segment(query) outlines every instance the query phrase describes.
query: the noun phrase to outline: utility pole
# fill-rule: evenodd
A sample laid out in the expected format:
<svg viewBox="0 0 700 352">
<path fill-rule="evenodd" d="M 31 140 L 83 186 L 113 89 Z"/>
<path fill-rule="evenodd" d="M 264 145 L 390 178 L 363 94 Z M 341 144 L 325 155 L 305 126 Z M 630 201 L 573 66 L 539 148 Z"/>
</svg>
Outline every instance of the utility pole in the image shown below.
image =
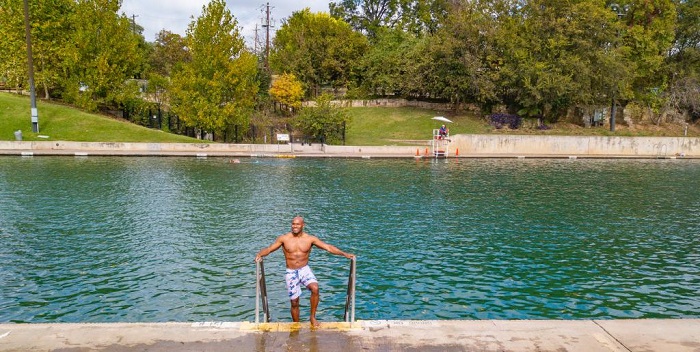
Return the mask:
<svg viewBox="0 0 700 352">
<path fill-rule="evenodd" d="M 258 43 L 259 39 L 258 34 L 258 26 L 257 22 L 255 26 L 254 43 L 254 52 L 257 56 L 258 52 Z"/>
<path fill-rule="evenodd" d="M 616 89 L 613 89 L 611 104 L 610 129 L 611 132 L 615 132 L 615 126 L 616 108 L 617 106 L 615 98 Z M 614 3 L 610 5 L 613 12 L 617 15 L 618 21 L 622 20 L 627 13 L 629 9 L 629 5 L 621 6 Z M 619 41 L 620 34 L 618 29 L 617 38 Z M 615 44 L 617 47 L 618 43 Z"/>
<path fill-rule="evenodd" d="M 265 57 L 264 65 L 265 69 L 269 72 L 270 67 L 269 66 L 270 43 L 270 8 L 269 1 L 266 5 L 266 17 L 265 24 L 263 24 L 263 27 L 265 27 L 266 31 Z"/>
<path fill-rule="evenodd" d="M 139 16 L 138 15 L 132 14 L 132 31 L 135 35 L 136 33 L 136 25 L 135 18 Z"/>
<path fill-rule="evenodd" d="M 28 0 L 24 0 L 24 14 L 26 38 L 27 53 L 28 59 L 28 68 L 30 95 L 31 117 L 32 126 L 32 130 L 35 134 L 39 132 L 38 117 L 38 111 L 36 103 L 36 98 L 34 80 L 34 73 L 32 51 L 30 29 L 29 13 Z"/>
</svg>

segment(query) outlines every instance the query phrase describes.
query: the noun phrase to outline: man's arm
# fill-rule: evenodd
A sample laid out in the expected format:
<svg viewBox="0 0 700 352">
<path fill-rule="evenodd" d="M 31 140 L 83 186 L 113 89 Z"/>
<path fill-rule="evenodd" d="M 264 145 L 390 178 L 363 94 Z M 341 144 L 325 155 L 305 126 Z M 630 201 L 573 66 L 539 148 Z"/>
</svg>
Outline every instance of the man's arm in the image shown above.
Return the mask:
<svg viewBox="0 0 700 352">
<path fill-rule="evenodd" d="M 283 244 L 282 237 L 284 236 L 279 236 L 271 245 L 267 247 L 260 250 L 257 254 L 255 258 L 256 263 L 257 262 L 262 260 L 262 257 L 266 256 L 280 248 Z"/>
<path fill-rule="evenodd" d="M 314 237 L 314 239 L 312 243 L 317 247 L 325 250 L 333 254 L 337 255 L 341 255 L 349 259 L 354 259 L 355 255 L 348 253 L 346 253 L 334 246 L 324 242 L 316 237 Z"/>
</svg>

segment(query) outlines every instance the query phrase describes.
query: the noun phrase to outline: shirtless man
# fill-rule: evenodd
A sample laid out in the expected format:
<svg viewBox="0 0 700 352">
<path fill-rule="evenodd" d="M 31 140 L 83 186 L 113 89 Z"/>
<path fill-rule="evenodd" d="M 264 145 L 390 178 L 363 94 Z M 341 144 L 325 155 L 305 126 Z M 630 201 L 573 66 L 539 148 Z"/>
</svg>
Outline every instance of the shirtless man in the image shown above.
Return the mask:
<svg viewBox="0 0 700 352">
<path fill-rule="evenodd" d="M 322 241 L 318 238 L 303 231 L 304 225 L 304 221 L 302 217 L 298 216 L 292 220 L 291 231 L 278 237 L 270 246 L 259 251 L 255 258 L 256 263 L 264 257 L 282 247 L 286 262 L 286 272 L 285 276 L 287 288 L 291 304 L 291 315 L 294 322 L 299 322 L 299 301 L 301 294 L 301 285 L 307 287 L 311 292 L 310 305 L 310 322 L 312 327 L 320 326 L 315 317 L 320 298 L 319 293 L 318 283 L 308 264 L 310 253 L 313 245 L 336 255 L 341 255 L 352 260 L 356 256 L 346 253 L 334 246 L 326 243 Z"/>
</svg>

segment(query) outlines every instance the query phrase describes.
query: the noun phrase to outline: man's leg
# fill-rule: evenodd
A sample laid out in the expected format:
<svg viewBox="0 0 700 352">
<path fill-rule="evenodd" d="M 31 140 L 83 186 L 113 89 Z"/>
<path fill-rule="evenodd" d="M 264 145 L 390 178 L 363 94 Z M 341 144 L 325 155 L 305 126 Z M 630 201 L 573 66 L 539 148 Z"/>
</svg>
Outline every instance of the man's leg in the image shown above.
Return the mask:
<svg viewBox="0 0 700 352">
<path fill-rule="evenodd" d="M 300 317 L 300 313 L 299 304 L 300 298 L 298 297 L 295 299 L 290 300 L 291 306 L 291 315 L 293 322 L 299 322 Z"/>
<path fill-rule="evenodd" d="M 316 313 L 317 309 L 320 299 L 318 284 L 316 283 L 310 283 L 307 287 L 311 292 L 310 304 L 311 308 L 310 313 L 310 322 L 312 327 L 320 326 L 316 320 Z"/>
</svg>

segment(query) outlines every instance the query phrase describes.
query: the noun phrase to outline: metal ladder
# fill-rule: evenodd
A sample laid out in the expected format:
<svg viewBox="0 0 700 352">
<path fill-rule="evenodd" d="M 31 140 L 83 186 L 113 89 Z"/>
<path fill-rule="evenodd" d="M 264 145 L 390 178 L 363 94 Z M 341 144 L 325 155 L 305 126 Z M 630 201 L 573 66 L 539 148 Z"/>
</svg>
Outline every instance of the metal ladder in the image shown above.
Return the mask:
<svg viewBox="0 0 700 352">
<path fill-rule="evenodd" d="M 255 324 L 259 324 L 262 312 L 262 322 L 266 323 L 270 321 L 270 316 L 265 279 L 263 260 L 261 260 L 256 263 L 256 293 L 255 316 Z M 355 297 L 356 275 L 356 259 L 350 259 L 350 271 L 348 279 L 348 284 L 345 308 L 344 317 L 344 321 L 352 323 L 355 321 Z M 262 302 L 262 311 L 261 313 L 260 306 Z"/>
</svg>

